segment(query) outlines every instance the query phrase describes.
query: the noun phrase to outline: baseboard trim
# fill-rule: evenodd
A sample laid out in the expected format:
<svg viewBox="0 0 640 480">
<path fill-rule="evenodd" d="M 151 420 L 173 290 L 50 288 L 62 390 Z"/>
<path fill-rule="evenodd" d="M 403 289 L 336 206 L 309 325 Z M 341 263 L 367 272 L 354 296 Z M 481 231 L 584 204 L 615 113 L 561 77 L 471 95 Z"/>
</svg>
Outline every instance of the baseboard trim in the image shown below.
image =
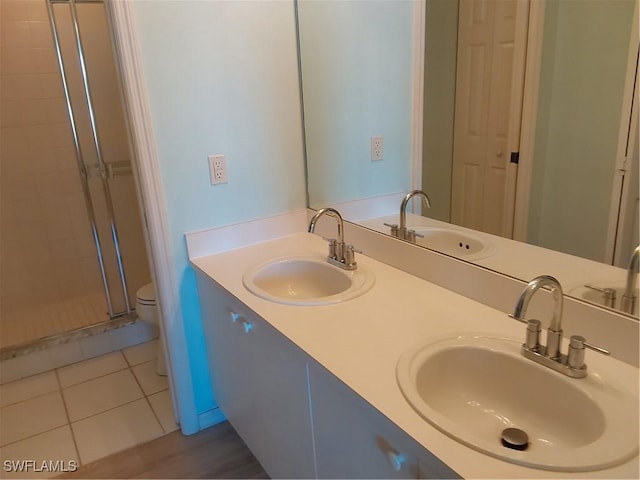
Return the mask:
<svg viewBox="0 0 640 480">
<path fill-rule="evenodd" d="M 214 408 L 198 414 L 198 418 L 199 428 L 201 430 L 226 421 L 226 418 L 218 406 Z"/>
</svg>

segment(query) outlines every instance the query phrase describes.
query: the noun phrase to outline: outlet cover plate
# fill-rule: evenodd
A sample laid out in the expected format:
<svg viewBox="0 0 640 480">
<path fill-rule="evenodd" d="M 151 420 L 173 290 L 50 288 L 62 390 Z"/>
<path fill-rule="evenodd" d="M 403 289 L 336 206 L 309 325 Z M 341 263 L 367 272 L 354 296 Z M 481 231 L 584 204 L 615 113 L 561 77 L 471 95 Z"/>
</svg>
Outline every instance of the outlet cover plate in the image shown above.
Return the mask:
<svg viewBox="0 0 640 480">
<path fill-rule="evenodd" d="M 226 159 L 225 155 L 208 155 L 210 178 L 211 184 L 215 185 L 228 183 L 227 168 L 226 163 Z"/>
<path fill-rule="evenodd" d="M 371 161 L 378 161 L 383 160 L 383 135 L 371 136 Z"/>
</svg>

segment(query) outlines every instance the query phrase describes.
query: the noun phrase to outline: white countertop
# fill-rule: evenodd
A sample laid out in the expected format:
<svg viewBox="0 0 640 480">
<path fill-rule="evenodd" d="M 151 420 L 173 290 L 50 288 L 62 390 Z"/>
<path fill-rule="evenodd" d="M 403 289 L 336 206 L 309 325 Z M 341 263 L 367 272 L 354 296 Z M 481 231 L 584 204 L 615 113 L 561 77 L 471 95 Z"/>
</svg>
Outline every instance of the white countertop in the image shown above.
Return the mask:
<svg viewBox="0 0 640 480">
<path fill-rule="evenodd" d="M 592 472 L 566 473 L 531 469 L 499 460 L 466 447 L 442 433 L 419 416 L 406 401 L 397 384 L 395 372 L 397 360 L 407 349 L 432 337 L 472 332 L 497 335 L 521 341 L 525 334 L 525 326 L 509 318 L 503 313 L 365 256 L 357 255 L 357 262 L 374 273 L 377 283 L 364 295 L 343 303 L 323 306 L 292 306 L 270 302 L 251 294 L 242 284 L 242 274 L 257 264 L 273 258 L 296 254 L 326 255 L 326 242 L 316 235 L 300 233 L 267 242 L 221 253 L 190 259 L 193 265 L 222 286 L 375 407 L 419 443 L 465 478 L 638 478 L 640 471 L 637 457 L 626 463 L 610 469 Z M 613 376 L 633 392 L 638 392 L 638 369 L 617 360 L 587 352 L 587 362 L 591 371 Z"/>
</svg>

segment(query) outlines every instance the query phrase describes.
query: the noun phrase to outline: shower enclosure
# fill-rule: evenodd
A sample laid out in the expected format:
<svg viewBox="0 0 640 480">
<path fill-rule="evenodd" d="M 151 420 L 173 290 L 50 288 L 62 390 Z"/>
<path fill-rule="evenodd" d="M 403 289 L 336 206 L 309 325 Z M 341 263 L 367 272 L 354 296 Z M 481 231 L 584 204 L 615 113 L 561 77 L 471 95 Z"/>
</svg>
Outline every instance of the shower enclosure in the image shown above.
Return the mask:
<svg viewBox="0 0 640 480">
<path fill-rule="evenodd" d="M 133 319 L 136 289 L 151 281 L 136 189 L 126 122 L 108 22 L 102 0 L 20 0 L 18 8 L 8 8 L 3 12 L 2 127 L 3 146 L 0 167 L 2 182 L 2 239 L 0 253 L 2 268 L 0 315 L 0 350 L 5 354 L 9 350 L 83 331 L 96 325 L 108 326 L 114 322 Z"/>
</svg>

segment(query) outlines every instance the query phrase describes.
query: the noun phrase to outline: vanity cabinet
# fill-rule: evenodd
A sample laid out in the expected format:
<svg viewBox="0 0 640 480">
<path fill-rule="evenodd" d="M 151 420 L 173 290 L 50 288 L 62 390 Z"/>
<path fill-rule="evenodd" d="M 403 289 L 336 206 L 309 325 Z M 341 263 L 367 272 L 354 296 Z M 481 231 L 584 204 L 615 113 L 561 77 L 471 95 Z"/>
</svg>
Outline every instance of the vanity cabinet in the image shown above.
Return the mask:
<svg viewBox="0 0 640 480">
<path fill-rule="evenodd" d="M 312 402 L 317 472 L 318 478 L 460 478 L 457 474 L 418 444 L 410 437 L 332 374 L 318 364 L 311 363 L 309 367 L 310 394 Z"/>
<path fill-rule="evenodd" d="M 198 285 L 207 345 L 208 358 L 215 396 L 222 411 L 270 476 L 277 478 L 459 478 L 456 474 L 342 382 L 208 276 L 198 272 Z"/>
<path fill-rule="evenodd" d="M 220 286 L 204 275 L 198 272 L 198 285 L 211 375 L 216 399 L 222 411 L 270 476 L 274 478 L 314 478 L 314 462 L 310 413 L 308 397 L 306 357 L 297 347 Z"/>
</svg>

